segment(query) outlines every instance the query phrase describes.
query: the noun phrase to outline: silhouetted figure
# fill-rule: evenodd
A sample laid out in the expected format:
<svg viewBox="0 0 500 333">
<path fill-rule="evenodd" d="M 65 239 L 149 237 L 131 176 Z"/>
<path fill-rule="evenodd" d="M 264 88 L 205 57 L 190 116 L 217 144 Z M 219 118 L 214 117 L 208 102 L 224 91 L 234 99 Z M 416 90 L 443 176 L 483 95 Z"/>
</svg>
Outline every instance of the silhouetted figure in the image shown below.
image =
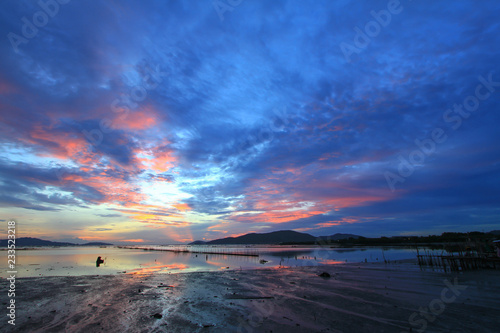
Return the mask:
<svg viewBox="0 0 500 333">
<path fill-rule="evenodd" d="M 102 256 L 98 256 L 96 262 L 96 267 L 100 267 L 100 264 L 104 263 L 104 260 L 100 257 Z"/>
</svg>

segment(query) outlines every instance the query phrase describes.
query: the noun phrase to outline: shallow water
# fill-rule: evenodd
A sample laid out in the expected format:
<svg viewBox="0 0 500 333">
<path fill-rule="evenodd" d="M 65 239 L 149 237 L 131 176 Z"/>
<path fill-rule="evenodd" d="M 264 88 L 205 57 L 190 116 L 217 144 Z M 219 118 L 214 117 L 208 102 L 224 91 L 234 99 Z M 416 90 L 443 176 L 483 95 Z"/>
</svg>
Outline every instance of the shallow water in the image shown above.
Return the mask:
<svg viewBox="0 0 500 333">
<path fill-rule="evenodd" d="M 167 273 L 220 270 L 225 269 L 241 269 L 306 266 L 324 265 L 354 262 L 383 262 L 384 258 L 390 260 L 416 259 L 416 249 L 380 247 L 345 248 L 274 246 L 185 246 L 181 248 L 193 251 L 204 251 L 217 252 L 217 254 L 188 253 L 165 251 L 146 251 L 142 249 L 128 249 L 113 247 L 78 247 L 42 248 L 16 251 L 16 263 L 17 277 L 56 276 L 104 275 L 117 274 L 145 274 L 154 272 Z M 1 277 L 7 277 L 7 251 L 3 251 L 5 260 L 0 263 Z M 227 252 L 243 252 L 259 256 L 250 256 L 228 255 Z M 99 255 L 104 259 L 104 264 L 96 268 L 96 259 Z M 179 247 L 167 247 L 158 247 L 159 248 L 179 249 Z"/>
</svg>

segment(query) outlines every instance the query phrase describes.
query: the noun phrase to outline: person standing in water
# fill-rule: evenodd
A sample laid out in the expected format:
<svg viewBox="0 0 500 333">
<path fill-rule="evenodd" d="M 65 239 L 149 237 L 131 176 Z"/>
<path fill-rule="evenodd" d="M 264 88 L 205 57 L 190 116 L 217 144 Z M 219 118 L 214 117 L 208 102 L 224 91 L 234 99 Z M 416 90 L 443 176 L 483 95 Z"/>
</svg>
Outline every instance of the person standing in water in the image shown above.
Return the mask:
<svg viewBox="0 0 500 333">
<path fill-rule="evenodd" d="M 100 264 L 104 263 L 104 260 L 100 257 L 102 256 L 98 256 L 96 262 L 96 267 L 100 267 Z"/>
</svg>

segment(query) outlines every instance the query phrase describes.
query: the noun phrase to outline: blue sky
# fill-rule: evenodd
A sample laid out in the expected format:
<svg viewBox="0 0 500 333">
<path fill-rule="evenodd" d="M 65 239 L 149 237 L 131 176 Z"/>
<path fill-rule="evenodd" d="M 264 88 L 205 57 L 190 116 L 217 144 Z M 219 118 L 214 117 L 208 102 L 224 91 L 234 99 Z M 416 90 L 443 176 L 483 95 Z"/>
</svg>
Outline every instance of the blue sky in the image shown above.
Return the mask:
<svg viewBox="0 0 500 333">
<path fill-rule="evenodd" d="M 496 1 L 443 1 L 439 2 L 395 1 L 121 1 L 95 2 L 47 0 L 41 5 L 34 1 L 3 1 L 1 5 L 0 120 L 0 210 L 4 220 L 17 219 L 21 236 L 60 239 L 104 240 L 116 242 L 169 243 L 289 229 L 320 235 L 348 232 L 366 236 L 432 234 L 448 231 L 500 230 L 500 117 L 498 110 L 500 103 L 500 4 Z"/>
</svg>

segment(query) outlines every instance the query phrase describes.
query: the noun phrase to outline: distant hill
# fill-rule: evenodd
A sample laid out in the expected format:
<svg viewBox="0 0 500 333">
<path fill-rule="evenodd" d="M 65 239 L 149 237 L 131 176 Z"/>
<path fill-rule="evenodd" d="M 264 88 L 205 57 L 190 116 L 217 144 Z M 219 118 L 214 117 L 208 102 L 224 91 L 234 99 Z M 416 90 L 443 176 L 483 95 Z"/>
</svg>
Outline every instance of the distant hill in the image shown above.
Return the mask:
<svg viewBox="0 0 500 333">
<path fill-rule="evenodd" d="M 362 236 L 352 234 L 348 234 L 336 233 L 336 234 L 329 236 L 321 236 L 317 237 L 318 241 L 333 241 L 347 239 L 351 238 L 356 239 L 360 238 Z"/>
<path fill-rule="evenodd" d="M 316 239 L 316 237 L 305 233 L 301 233 L 293 231 L 287 230 L 289 231 L 279 231 L 268 233 L 252 233 L 237 237 L 231 237 L 213 240 L 205 243 L 211 245 L 222 244 L 278 244 L 287 242 L 302 243 L 314 242 Z"/>
<path fill-rule="evenodd" d="M 471 239 L 484 242 L 488 242 L 500 238 L 500 230 L 495 230 L 485 233 L 476 231 L 463 233 L 457 232 L 445 232 L 440 235 L 418 236 L 397 236 L 373 238 L 367 238 L 359 235 L 338 233 L 328 236 L 323 236 L 315 237 L 309 234 L 287 230 L 268 233 L 252 233 L 237 237 L 231 237 L 213 240 L 205 243 L 201 241 L 197 241 L 190 244 L 205 244 L 209 245 L 228 244 L 254 244 L 311 245 L 349 245 L 370 246 L 389 245 L 394 246 L 403 245 L 456 243 L 470 241 Z"/>
<path fill-rule="evenodd" d="M 203 245 L 207 243 L 208 242 L 198 240 L 196 241 L 194 241 L 190 243 L 187 244 L 189 245 Z"/>
<path fill-rule="evenodd" d="M 497 236 L 500 236 L 500 230 L 494 230 L 487 233 L 492 234 Z"/>
<path fill-rule="evenodd" d="M 88 242 L 90 243 L 80 244 L 75 244 L 78 246 L 109 246 L 113 245 L 113 244 L 101 242 Z"/>
<path fill-rule="evenodd" d="M 252 233 L 237 237 L 229 237 L 206 242 L 196 241 L 189 244 L 193 245 L 206 244 L 210 245 L 225 244 L 298 244 L 302 243 L 303 244 L 328 243 L 334 241 L 352 238 L 357 239 L 361 237 L 361 236 L 350 234 L 343 234 L 339 233 L 329 236 L 324 236 L 316 237 L 306 233 L 300 233 L 295 231 L 287 230 L 285 231 L 279 231 L 268 233 Z"/>
<path fill-rule="evenodd" d="M 15 243 L 16 247 L 27 247 L 50 246 L 61 246 L 59 247 L 66 246 L 102 246 L 113 245 L 113 244 L 98 242 L 92 242 L 84 244 L 79 245 L 79 244 L 70 243 L 66 242 L 55 242 L 36 238 L 26 237 L 22 237 L 20 238 L 16 238 Z M 7 247 L 8 243 L 8 240 L 0 240 L 0 247 Z"/>
</svg>

